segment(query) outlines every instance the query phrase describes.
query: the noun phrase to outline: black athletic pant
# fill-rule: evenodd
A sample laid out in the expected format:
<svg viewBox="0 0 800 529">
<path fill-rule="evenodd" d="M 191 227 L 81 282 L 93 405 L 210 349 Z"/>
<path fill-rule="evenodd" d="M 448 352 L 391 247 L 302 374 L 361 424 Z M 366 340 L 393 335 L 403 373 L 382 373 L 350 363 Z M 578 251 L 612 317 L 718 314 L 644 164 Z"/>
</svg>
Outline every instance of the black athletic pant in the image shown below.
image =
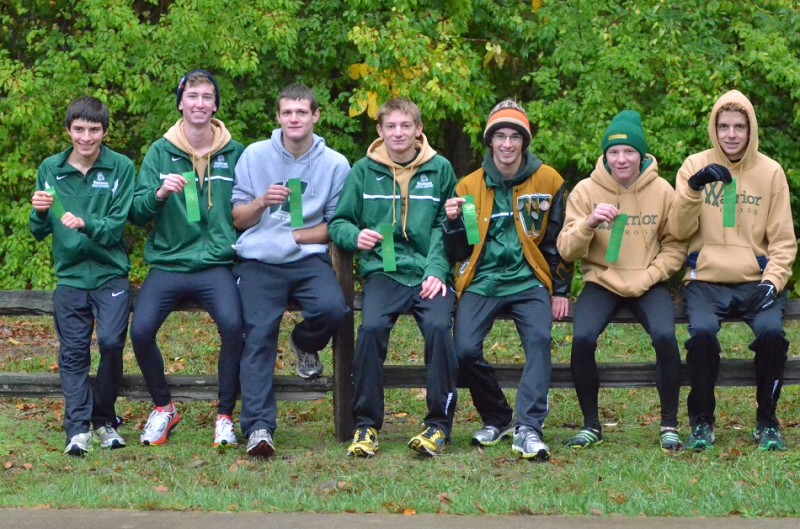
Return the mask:
<svg viewBox="0 0 800 529">
<path fill-rule="evenodd" d="M 683 294 L 689 320 L 689 339 L 685 344 L 687 351 L 687 366 L 690 373 L 691 389 L 688 399 L 688 412 L 692 427 L 701 421 L 714 425 L 716 404 L 714 392 L 719 370 L 721 349 L 717 336 L 723 317 L 729 314 L 740 314 L 756 336 L 748 346 L 755 354 L 754 359 L 756 378 L 756 397 L 758 406 L 756 416 L 756 425 L 774 427 L 779 425 L 776 415 L 777 404 L 783 383 L 783 378 L 789 343 L 786 339 L 783 324 L 786 301 L 786 291 L 782 292 L 771 307 L 752 315 L 742 314 L 742 305 L 759 283 L 723 284 L 694 281 L 685 286 Z"/>
<path fill-rule="evenodd" d="M 573 316 L 573 338 L 571 358 L 571 370 L 579 402 L 584 418 L 584 425 L 599 431 L 601 427 L 598 415 L 599 376 L 595 356 L 597 341 L 619 307 L 626 306 L 633 312 L 650 336 L 656 355 L 656 385 L 661 399 L 661 427 L 676 427 L 680 384 L 680 355 L 676 337 L 673 306 L 666 283 L 657 284 L 640 297 L 630 298 L 620 296 L 594 283 L 586 283 L 575 305 Z"/>
</svg>

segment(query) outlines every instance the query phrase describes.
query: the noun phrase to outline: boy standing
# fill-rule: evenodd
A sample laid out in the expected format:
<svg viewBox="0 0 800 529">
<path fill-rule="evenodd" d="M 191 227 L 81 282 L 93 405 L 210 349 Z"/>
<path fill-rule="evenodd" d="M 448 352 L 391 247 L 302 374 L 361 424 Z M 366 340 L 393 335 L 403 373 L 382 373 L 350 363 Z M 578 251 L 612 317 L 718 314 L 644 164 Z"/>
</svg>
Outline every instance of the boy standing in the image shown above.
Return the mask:
<svg viewBox="0 0 800 529">
<path fill-rule="evenodd" d="M 411 311 L 424 337 L 424 358 L 427 371 L 427 415 L 424 421 L 426 429 L 409 441 L 408 446 L 420 454 L 433 456 L 442 452 L 449 438 L 456 401 L 457 364 L 451 330 L 454 296 L 448 292 L 449 264 L 443 248 L 441 224 L 444 220 L 444 201 L 453 194 L 455 176 L 449 162 L 430 147 L 425 137 L 419 109 L 414 103 L 404 99 L 393 99 L 379 108 L 377 130 L 379 137 L 368 149 L 367 156 L 356 163 L 347 178 L 338 207 L 329 227 L 331 240 L 346 251 L 358 252 L 359 272 L 365 281 L 362 320 L 358 333 L 354 363 L 355 394 L 353 408 L 356 429 L 348 451 L 349 456 L 372 457 L 378 447 L 377 432 L 382 426 L 384 414 L 383 369 L 390 332 L 399 315 Z"/>
<path fill-rule="evenodd" d="M 240 303 L 234 277 L 231 272 L 236 236 L 231 217 L 231 195 L 234 178 L 234 167 L 244 147 L 232 139 L 223 122 L 213 117 L 221 104 L 218 86 L 212 74 L 204 70 L 192 70 L 180 80 L 176 93 L 176 106 L 182 116 L 147 152 L 139 174 L 131 216 L 132 221 L 140 227 L 153 223 L 145 248 L 145 260 L 151 267 L 136 300 L 131 331 L 134 353 L 155 405 L 140 436 L 142 445 L 159 445 L 167 442 L 169 433 L 180 421 L 164 373 L 164 361 L 156 341 L 157 332 L 169 314 L 183 301 L 194 300 L 209 313 L 218 327 L 221 343 L 218 360 L 219 396 L 212 446 L 237 445 L 232 416 L 239 389 L 239 365 L 243 341 Z"/>
<path fill-rule="evenodd" d="M 687 403 L 692 431 L 687 443 L 688 448 L 697 451 L 711 448 L 714 442 L 715 404 L 714 389 L 718 373 L 721 349 L 717 336 L 722 318 L 727 314 L 741 315 L 756 337 L 749 347 L 755 354 L 757 412 L 754 438 L 760 451 L 785 450 L 776 412 L 789 345 L 782 325 L 787 296 L 785 290 L 797 252 L 787 180 L 780 164 L 759 152 L 758 126 L 753 105 L 742 93 L 732 89 L 717 100 L 709 117 L 708 132 L 713 148 L 688 157 L 678 172 L 673 210 L 668 223 L 670 232 L 689 242 L 683 293 L 688 317 L 690 339 L 685 343 L 691 388 Z"/>
<path fill-rule="evenodd" d="M 133 197 L 134 166 L 130 159 L 111 150 L 102 143 L 109 124 L 109 109 L 95 97 L 82 97 L 71 103 L 67 110 L 65 125 L 73 147 L 48 158 L 39 167 L 29 224 L 32 233 L 39 242 L 52 233 L 52 253 L 57 281 L 53 297 L 55 327 L 60 343 L 58 359 L 59 371 L 65 402 L 64 427 L 67 439 L 65 454 L 82 457 L 92 448 L 92 424 L 103 448 L 122 448 L 127 444 L 115 429 L 118 425 L 115 404 L 122 376 L 122 356 L 127 330 L 130 307 L 128 274 L 130 266 L 123 239 L 123 231 Z M 100 356 L 95 389 L 91 387 L 89 378 L 91 334 L 95 325 Z"/>
</svg>

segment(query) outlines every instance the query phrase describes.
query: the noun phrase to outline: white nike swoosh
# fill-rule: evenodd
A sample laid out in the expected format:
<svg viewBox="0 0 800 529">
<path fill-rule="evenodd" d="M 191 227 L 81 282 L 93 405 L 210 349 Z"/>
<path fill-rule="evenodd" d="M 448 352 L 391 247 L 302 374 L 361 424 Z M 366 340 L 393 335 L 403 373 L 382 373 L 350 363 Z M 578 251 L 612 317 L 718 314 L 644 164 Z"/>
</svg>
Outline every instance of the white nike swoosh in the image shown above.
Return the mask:
<svg viewBox="0 0 800 529">
<path fill-rule="evenodd" d="M 70 175 L 58 175 L 56 178 L 57 180 L 61 180 L 69 176 Z"/>
<path fill-rule="evenodd" d="M 173 157 L 175 156 L 171 157 L 171 158 L 173 162 L 181 160 L 181 157 Z"/>
<path fill-rule="evenodd" d="M 124 291 L 120 291 L 118 292 L 114 292 L 110 295 L 113 297 L 117 297 L 122 294 L 124 293 Z"/>
<path fill-rule="evenodd" d="M 376 176 L 376 181 L 380 181 L 388 176 L 386 175 Z"/>
</svg>

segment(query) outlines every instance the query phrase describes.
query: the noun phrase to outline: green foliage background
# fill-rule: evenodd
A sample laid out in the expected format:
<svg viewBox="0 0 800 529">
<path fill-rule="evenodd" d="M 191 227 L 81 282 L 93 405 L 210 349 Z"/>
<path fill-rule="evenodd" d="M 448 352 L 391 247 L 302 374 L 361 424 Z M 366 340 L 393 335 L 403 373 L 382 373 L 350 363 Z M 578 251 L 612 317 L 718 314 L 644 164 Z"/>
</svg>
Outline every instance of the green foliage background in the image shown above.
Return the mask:
<svg viewBox="0 0 800 529">
<path fill-rule="evenodd" d="M 375 134 L 371 110 L 392 95 L 408 96 L 419 104 L 431 143 L 452 161 L 458 174 L 465 174 L 481 159 L 480 135 L 487 113 L 497 101 L 511 95 L 524 103 L 538 131 L 530 148 L 573 183 L 587 175 L 599 154 L 599 138 L 613 115 L 628 107 L 642 112 L 650 150 L 659 160 L 663 176 L 671 180 L 686 155 L 709 146 L 705 123 L 714 100 L 728 89 L 737 88 L 749 96 L 758 111 L 762 150 L 783 164 L 793 190 L 793 207 L 800 201 L 800 154 L 795 141 L 800 132 L 800 16 L 793 0 L 747 2 L 716 0 L 658 1 L 570 0 L 343 0 L 1 0 L 0 19 L 0 181 L 5 199 L 0 202 L 0 289 L 48 288 L 53 285 L 48 244 L 35 244 L 26 227 L 37 166 L 46 157 L 67 147 L 62 120 L 67 104 L 78 95 L 94 95 L 104 100 L 113 113 L 108 145 L 140 162 L 148 146 L 177 119 L 173 89 L 184 72 L 200 66 L 216 73 L 223 101 L 218 116 L 244 145 L 267 136 L 275 125 L 273 101 L 282 87 L 294 81 L 314 87 L 324 111 L 317 132 L 352 162 L 361 157 Z M 147 272 L 141 260 L 142 231 L 130 229 L 135 282 Z"/>
</svg>

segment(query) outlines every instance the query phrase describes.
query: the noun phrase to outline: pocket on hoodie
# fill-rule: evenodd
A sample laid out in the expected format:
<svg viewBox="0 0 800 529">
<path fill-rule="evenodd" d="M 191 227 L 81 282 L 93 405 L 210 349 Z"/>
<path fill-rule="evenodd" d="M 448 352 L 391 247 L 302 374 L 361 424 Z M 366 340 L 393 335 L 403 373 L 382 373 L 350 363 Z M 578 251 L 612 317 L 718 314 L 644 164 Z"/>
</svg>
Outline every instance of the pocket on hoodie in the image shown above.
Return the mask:
<svg viewBox="0 0 800 529">
<path fill-rule="evenodd" d="M 597 283 L 623 297 L 638 297 L 642 295 L 652 286 L 653 282 L 647 270 L 629 270 L 623 269 L 609 268 L 598 275 Z"/>
<path fill-rule="evenodd" d="M 718 244 L 706 244 L 698 253 L 696 265 L 696 279 L 706 281 L 720 283 L 737 283 L 747 281 L 754 281 L 761 277 L 761 270 L 755 255 L 750 247 Z"/>
</svg>

